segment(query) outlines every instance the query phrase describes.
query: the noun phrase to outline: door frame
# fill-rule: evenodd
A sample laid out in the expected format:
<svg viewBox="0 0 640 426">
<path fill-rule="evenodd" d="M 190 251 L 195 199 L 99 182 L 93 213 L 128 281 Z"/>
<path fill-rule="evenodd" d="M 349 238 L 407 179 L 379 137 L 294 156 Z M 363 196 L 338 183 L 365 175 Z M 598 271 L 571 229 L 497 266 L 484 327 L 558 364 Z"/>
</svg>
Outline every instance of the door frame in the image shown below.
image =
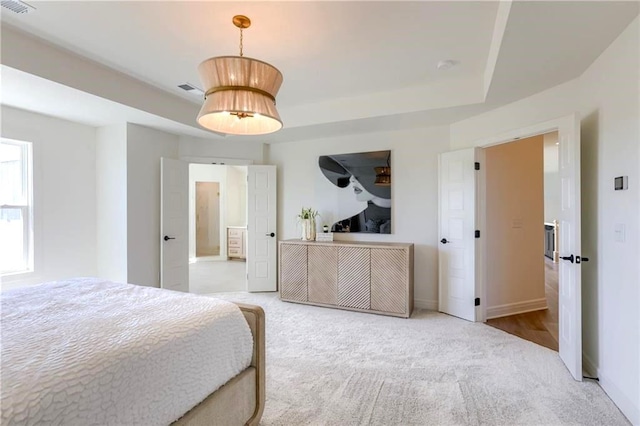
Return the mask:
<svg viewBox="0 0 640 426">
<path fill-rule="evenodd" d="M 487 223 L 486 210 L 486 170 L 485 163 L 486 153 L 484 149 L 490 147 L 556 131 L 573 128 L 575 124 L 575 118 L 578 114 L 576 113 L 501 133 L 500 134 L 477 140 L 473 146 L 480 148 L 477 154 L 481 166 L 478 177 L 478 187 L 477 208 L 479 225 L 481 230 L 486 230 Z M 487 238 L 481 238 L 476 253 L 476 289 L 477 293 L 481 297 L 483 302 L 476 312 L 476 321 L 481 322 L 486 322 L 487 310 L 487 268 L 484 261 L 488 249 L 487 244 Z"/>
<path fill-rule="evenodd" d="M 188 164 L 195 164 L 216 165 L 231 166 L 235 165 L 240 166 L 249 166 L 254 165 L 254 160 L 246 159 L 225 158 L 217 157 L 203 157 L 181 156 L 178 159 Z M 223 248 L 223 242 L 226 246 L 226 229 L 220 228 L 221 246 L 220 251 L 220 255 L 225 254 L 226 256 L 226 247 Z M 245 286 L 247 285 L 248 279 L 245 274 Z M 189 233 L 189 238 L 191 238 L 191 233 Z M 224 216 L 221 212 L 221 218 Z"/>
</svg>

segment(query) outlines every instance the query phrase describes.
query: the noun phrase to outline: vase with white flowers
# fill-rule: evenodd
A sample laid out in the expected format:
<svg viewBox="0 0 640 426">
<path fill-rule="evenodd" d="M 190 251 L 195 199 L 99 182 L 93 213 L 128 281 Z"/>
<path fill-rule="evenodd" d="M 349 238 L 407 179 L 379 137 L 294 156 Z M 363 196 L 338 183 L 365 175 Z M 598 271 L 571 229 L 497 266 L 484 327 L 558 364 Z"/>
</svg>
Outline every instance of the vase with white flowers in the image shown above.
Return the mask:
<svg viewBox="0 0 640 426">
<path fill-rule="evenodd" d="M 314 241 L 316 236 L 316 225 L 315 218 L 319 215 L 318 211 L 311 208 L 302 208 L 300 213 L 297 216 L 302 228 L 301 239 L 305 241 Z"/>
</svg>

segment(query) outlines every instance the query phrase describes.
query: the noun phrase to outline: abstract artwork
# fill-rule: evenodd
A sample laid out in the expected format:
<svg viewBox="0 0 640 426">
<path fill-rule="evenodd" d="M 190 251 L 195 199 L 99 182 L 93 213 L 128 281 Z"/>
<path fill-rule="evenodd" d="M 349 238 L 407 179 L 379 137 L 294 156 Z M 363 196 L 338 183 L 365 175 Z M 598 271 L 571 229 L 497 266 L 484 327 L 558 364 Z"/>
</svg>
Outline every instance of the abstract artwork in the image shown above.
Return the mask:
<svg viewBox="0 0 640 426">
<path fill-rule="evenodd" d="M 391 234 L 391 150 L 370 152 L 320 156 L 318 162 L 321 173 L 333 186 L 335 194 L 327 196 L 335 201 L 334 206 L 331 210 L 331 216 L 332 223 L 327 223 L 331 228 L 331 232 L 353 232 Z M 332 192 L 328 187 L 327 192 Z"/>
</svg>

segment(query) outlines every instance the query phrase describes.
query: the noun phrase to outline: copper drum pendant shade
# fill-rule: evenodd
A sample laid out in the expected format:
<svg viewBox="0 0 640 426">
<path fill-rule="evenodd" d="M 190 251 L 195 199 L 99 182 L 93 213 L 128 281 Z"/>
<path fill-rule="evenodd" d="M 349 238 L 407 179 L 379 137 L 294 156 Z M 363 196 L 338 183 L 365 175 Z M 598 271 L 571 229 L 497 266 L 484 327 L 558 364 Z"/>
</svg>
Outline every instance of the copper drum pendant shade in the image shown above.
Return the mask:
<svg viewBox="0 0 640 426">
<path fill-rule="evenodd" d="M 282 129 L 282 122 L 276 107 L 275 98 L 283 81 L 282 73 L 273 66 L 262 61 L 242 56 L 242 30 L 250 25 L 249 19 L 241 15 L 234 17 L 233 23 L 241 30 L 241 47 L 240 56 L 224 56 L 207 59 L 199 65 L 198 70 L 205 93 L 205 100 L 196 121 L 203 127 L 221 133 L 236 135 L 260 135 L 274 132 Z"/>
<path fill-rule="evenodd" d="M 204 102 L 197 119 L 199 124 L 208 129 L 224 133 L 238 135 L 257 135 L 275 132 L 282 128 L 282 123 L 275 104 L 275 97 L 283 81 L 283 77 L 279 70 L 267 63 L 255 59 L 236 56 L 226 56 L 207 59 L 200 64 L 198 68 L 203 87 L 207 88 Z"/>
</svg>

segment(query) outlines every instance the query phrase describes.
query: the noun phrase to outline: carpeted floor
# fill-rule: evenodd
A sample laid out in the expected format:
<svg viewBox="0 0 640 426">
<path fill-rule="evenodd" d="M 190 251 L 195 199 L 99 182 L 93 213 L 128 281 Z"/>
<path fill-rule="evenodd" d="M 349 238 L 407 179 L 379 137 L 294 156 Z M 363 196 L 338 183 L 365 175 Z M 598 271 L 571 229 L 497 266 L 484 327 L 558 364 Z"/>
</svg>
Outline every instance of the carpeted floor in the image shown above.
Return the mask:
<svg viewBox="0 0 640 426">
<path fill-rule="evenodd" d="M 591 381 L 575 382 L 558 357 L 558 353 L 480 323 L 471 323 L 436 312 L 417 310 L 410 320 L 281 302 L 275 293 L 225 293 L 213 295 L 229 300 L 258 304 L 265 309 L 267 321 L 267 402 L 261 425 L 514 425 L 518 424 L 539 425 L 579 424 L 584 425 L 626 425 L 630 424 L 598 385 Z"/>
<path fill-rule="evenodd" d="M 225 260 L 227 258 L 213 257 L 203 259 L 199 258 L 197 262 L 189 264 L 189 292 L 196 294 L 203 294 L 229 292 L 240 292 L 246 290 L 246 262 L 239 260 Z"/>
</svg>

